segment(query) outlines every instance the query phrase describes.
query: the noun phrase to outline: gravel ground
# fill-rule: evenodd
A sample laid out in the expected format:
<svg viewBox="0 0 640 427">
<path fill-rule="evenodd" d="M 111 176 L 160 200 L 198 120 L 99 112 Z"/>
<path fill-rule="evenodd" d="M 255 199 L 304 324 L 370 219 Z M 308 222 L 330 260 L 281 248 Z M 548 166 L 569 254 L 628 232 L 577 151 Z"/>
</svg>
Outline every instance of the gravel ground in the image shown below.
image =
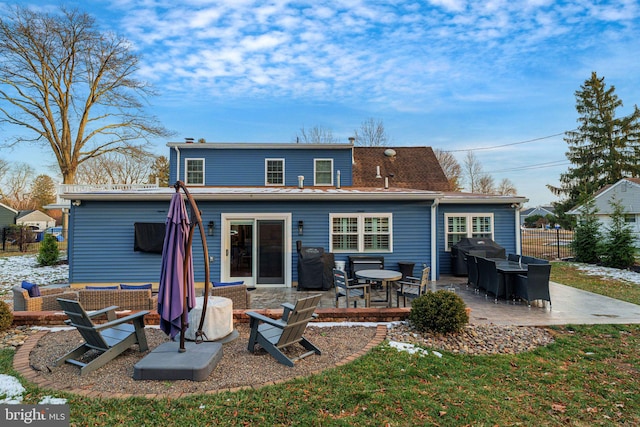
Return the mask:
<svg viewBox="0 0 640 427">
<path fill-rule="evenodd" d="M 387 338 L 392 341 L 407 343 L 459 354 L 514 354 L 532 350 L 536 348 L 553 342 L 553 336 L 548 329 L 536 327 L 505 326 L 491 325 L 468 325 L 459 333 L 445 335 L 426 333 L 419 333 L 406 322 L 402 322 L 388 332 Z"/>
<path fill-rule="evenodd" d="M 209 377 L 204 381 L 141 381 L 132 379 L 133 367 L 146 353 L 140 353 L 134 346 L 101 368 L 83 377 L 79 376 L 78 367 L 68 364 L 55 368 L 50 368 L 54 360 L 83 342 L 76 330 L 47 333 L 30 354 L 30 365 L 53 384 L 64 384 L 73 388 L 90 389 L 103 392 L 147 394 L 200 393 L 204 391 L 259 384 L 301 376 L 335 365 L 339 361 L 364 348 L 375 335 L 375 328 L 358 326 L 346 327 L 308 327 L 304 335 L 324 352 L 321 356 L 313 355 L 300 360 L 292 369 L 278 363 L 261 348 L 255 354 L 247 351 L 249 329 L 247 324 L 237 324 L 239 338 L 223 346 L 223 357 Z M 157 328 L 147 328 L 146 333 L 150 350 L 168 340 L 167 336 Z M 307 352 L 301 346 L 296 345 L 288 352 L 290 356 Z"/>
<path fill-rule="evenodd" d="M 133 347 L 103 367 L 84 377 L 79 377 L 78 368 L 69 364 L 56 368 L 51 368 L 53 361 L 82 342 L 78 333 L 74 330 L 48 333 L 31 352 L 30 360 L 32 367 L 54 384 L 64 384 L 74 388 L 88 389 L 104 392 L 150 394 L 197 393 L 226 388 L 261 384 L 305 375 L 333 366 L 339 361 L 365 347 L 375 334 L 375 327 L 352 326 L 308 327 L 305 336 L 325 352 L 320 356 L 310 356 L 296 363 L 296 367 L 290 368 L 278 363 L 262 349 L 254 354 L 247 351 L 249 329 L 247 324 L 237 324 L 239 338 L 223 346 L 223 358 L 207 380 L 201 382 L 183 381 L 136 381 L 132 379 L 133 365 L 145 355 Z M 419 334 L 404 322 L 391 326 L 388 332 L 389 340 L 421 345 L 430 348 L 458 353 L 479 354 L 510 354 L 528 351 L 553 341 L 553 335 L 545 328 L 529 327 L 511 327 L 488 325 L 468 325 L 462 333 L 445 335 Z M 157 328 L 148 328 L 146 332 L 150 348 L 154 348 L 169 339 Z M 301 346 L 294 346 L 293 355 L 305 352 Z"/>
</svg>

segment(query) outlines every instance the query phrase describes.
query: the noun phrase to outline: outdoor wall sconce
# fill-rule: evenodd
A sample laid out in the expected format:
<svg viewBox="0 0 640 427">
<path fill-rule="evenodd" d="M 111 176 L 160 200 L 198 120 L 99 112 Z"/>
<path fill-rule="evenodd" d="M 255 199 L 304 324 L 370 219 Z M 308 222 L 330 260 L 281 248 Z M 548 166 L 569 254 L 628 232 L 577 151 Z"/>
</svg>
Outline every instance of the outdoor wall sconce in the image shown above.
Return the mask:
<svg viewBox="0 0 640 427">
<path fill-rule="evenodd" d="M 214 221 L 209 221 L 208 226 L 208 234 L 209 236 L 213 236 L 214 232 Z"/>
<path fill-rule="evenodd" d="M 72 205 L 77 207 L 81 205 L 81 201 L 79 200 L 74 200 L 72 203 Z"/>
<path fill-rule="evenodd" d="M 303 235 L 304 228 L 304 224 L 302 220 L 298 221 L 298 235 L 301 236 Z"/>
</svg>

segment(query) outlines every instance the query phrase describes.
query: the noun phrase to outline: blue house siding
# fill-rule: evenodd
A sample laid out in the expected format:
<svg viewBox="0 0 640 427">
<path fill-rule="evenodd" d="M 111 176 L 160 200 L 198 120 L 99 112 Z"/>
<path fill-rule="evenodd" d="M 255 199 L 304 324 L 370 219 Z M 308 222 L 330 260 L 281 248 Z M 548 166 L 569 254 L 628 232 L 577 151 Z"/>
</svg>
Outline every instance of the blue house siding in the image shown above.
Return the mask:
<svg viewBox="0 0 640 427">
<path fill-rule="evenodd" d="M 296 202 L 218 202 L 204 201 L 198 203 L 205 226 L 212 219 L 215 224 L 214 236 L 206 236 L 209 254 L 216 259 L 210 266 L 211 280 L 220 279 L 221 213 L 292 213 L 291 250 L 292 281 L 297 282 L 297 265 L 296 240 L 301 240 L 304 246 L 320 246 L 329 252 L 329 213 L 393 213 L 393 253 L 366 253 L 385 256 L 385 267 L 396 269 L 398 261 L 414 262 L 416 275 L 423 264 L 431 265 L 430 253 L 430 202 L 324 202 L 318 201 Z M 134 251 L 134 222 L 165 222 L 169 200 L 165 201 L 83 201 L 81 206 L 74 209 L 70 226 L 72 239 L 69 252 L 71 283 L 98 283 L 155 282 L 159 281 L 161 255 Z M 204 282 L 204 264 L 199 230 L 196 229 L 192 248 L 196 281 Z M 336 260 L 347 260 L 349 255 L 357 255 L 362 253 L 335 253 Z M 299 220 L 304 221 L 304 236 L 298 236 L 297 226 Z"/>
<path fill-rule="evenodd" d="M 516 253 L 515 220 L 515 210 L 508 205 L 471 205 L 449 204 L 440 204 L 438 208 L 437 217 L 437 250 L 439 261 L 439 274 L 452 274 L 452 270 L 450 252 L 445 250 L 446 243 L 445 238 L 446 225 L 445 222 L 445 214 L 456 213 L 492 213 L 494 216 L 494 240 L 500 245 L 504 247 L 507 253 Z"/>
<path fill-rule="evenodd" d="M 193 144 L 193 148 L 180 148 L 180 180 L 184 180 L 184 158 L 205 158 L 205 186 L 265 186 L 265 158 L 285 159 L 285 186 L 297 186 L 299 175 L 305 176 L 305 186 L 312 186 L 314 182 L 313 172 L 314 168 L 314 159 L 333 159 L 333 166 L 334 186 L 336 182 L 337 170 L 341 172 L 340 186 L 352 186 L 352 159 L 351 150 L 313 149 L 298 150 L 292 149 L 255 150 L 224 148 L 208 149 L 204 147 L 199 148 L 199 144 Z M 176 150 L 172 149 L 170 153 L 170 182 L 175 182 L 178 162 Z"/>
</svg>

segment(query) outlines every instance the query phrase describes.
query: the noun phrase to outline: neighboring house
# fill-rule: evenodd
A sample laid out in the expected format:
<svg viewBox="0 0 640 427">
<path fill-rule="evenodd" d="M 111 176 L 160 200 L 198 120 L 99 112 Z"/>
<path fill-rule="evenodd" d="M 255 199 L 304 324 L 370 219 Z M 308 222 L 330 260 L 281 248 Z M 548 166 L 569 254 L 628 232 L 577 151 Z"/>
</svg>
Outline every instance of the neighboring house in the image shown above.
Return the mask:
<svg viewBox="0 0 640 427">
<path fill-rule="evenodd" d="M 36 227 L 38 231 L 42 231 L 50 227 L 54 227 L 56 223 L 55 219 L 38 210 L 28 210 L 24 211 L 20 211 L 16 217 L 15 223 L 19 225 L 27 226 Z"/>
<path fill-rule="evenodd" d="M 548 215 L 555 215 L 555 208 L 551 206 L 536 206 L 538 207 L 523 209 L 520 214 L 521 225 L 525 224 L 525 219 L 530 216 L 539 215 L 545 217 Z"/>
<path fill-rule="evenodd" d="M 15 220 L 17 215 L 18 215 L 18 211 L 10 207 L 0 203 L 0 232 L 4 228 L 15 224 Z"/>
<path fill-rule="evenodd" d="M 517 196 L 498 196 L 448 192 L 448 183 L 430 147 L 364 148 L 346 144 L 254 144 L 192 143 L 167 143 L 170 150 L 170 182 L 183 181 L 196 201 L 201 212 L 211 264 L 211 279 L 217 281 L 239 281 L 258 286 L 294 286 L 297 282 L 297 263 L 296 240 L 306 247 L 322 247 L 339 261 L 346 261 L 350 255 L 384 256 L 385 268 L 398 269 L 398 262 L 414 262 L 416 275 L 424 264 L 431 266 L 432 279 L 451 272 L 450 247 L 463 237 L 489 237 L 511 252 L 520 251 L 519 208 L 528 199 Z M 71 190 L 61 195 L 71 202 L 69 242 L 70 283 L 75 286 L 93 283 L 158 283 L 161 254 L 134 249 L 136 234 L 153 233 L 156 226 L 165 222 L 170 199 L 175 190 L 171 187 L 139 190 L 130 189 L 109 191 Z M 203 251 L 197 230 L 193 245 L 196 282 L 204 281 Z"/>
<path fill-rule="evenodd" d="M 640 249 L 640 178 L 623 178 L 614 184 L 606 186 L 597 191 L 593 197 L 596 210 L 596 215 L 601 224 L 605 227 L 611 226 L 611 214 L 613 210 L 610 202 L 617 201 L 621 203 L 625 213 L 625 222 L 632 230 L 636 247 Z M 566 213 L 580 216 L 584 206 L 579 206 Z"/>
</svg>

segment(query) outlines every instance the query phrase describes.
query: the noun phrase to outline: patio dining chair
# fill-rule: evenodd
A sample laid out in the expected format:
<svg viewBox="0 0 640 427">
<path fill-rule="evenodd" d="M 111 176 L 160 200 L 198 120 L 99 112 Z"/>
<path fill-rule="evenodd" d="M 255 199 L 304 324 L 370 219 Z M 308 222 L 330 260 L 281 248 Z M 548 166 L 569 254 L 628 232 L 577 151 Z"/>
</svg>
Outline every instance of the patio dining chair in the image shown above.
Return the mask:
<svg viewBox="0 0 640 427">
<path fill-rule="evenodd" d="M 397 290 L 397 297 L 396 299 L 397 307 L 399 307 L 399 302 L 401 296 L 403 299 L 403 306 L 406 307 L 406 299 L 408 298 L 411 300 L 425 294 L 428 289 L 428 282 L 430 270 L 430 267 L 426 267 L 422 270 L 422 274 L 420 278 L 408 276 L 403 280 L 396 282 L 400 286 Z"/>
<path fill-rule="evenodd" d="M 352 298 L 354 308 L 357 308 L 357 299 L 363 299 L 364 301 L 365 307 L 369 307 L 371 300 L 370 283 L 358 283 L 353 279 L 348 279 L 344 271 L 336 269 L 333 270 L 335 293 L 335 304 L 337 309 L 339 306 L 339 298 L 345 298 L 346 302 L 346 306 L 348 309 L 350 300 Z"/>
<path fill-rule="evenodd" d="M 505 285 L 504 276 L 497 271 L 496 265 L 495 261 L 489 260 L 485 258 L 477 258 L 478 264 L 478 270 L 479 282 L 485 290 L 485 296 L 488 296 L 491 292 L 494 296 L 494 302 L 497 303 L 499 297 L 505 293 Z"/>
<path fill-rule="evenodd" d="M 531 305 L 531 301 L 538 300 L 549 301 L 549 307 L 551 310 L 551 301 L 549 287 L 549 283 L 551 264 L 528 264 L 527 275 L 517 275 L 516 280 L 516 288 L 515 292 L 516 296 L 521 298 L 527 301 L 529 308 Z"/>
<path fill-rule="evenodd" d="M 479 289 L 478 276 L 478 270 L 477 257 L 473 255 L 469 254 L 466 258 L 467 258 L 467 269 L 468 275 L 467 286 L 473 288 L 476 293 Z"/>
</svg>

